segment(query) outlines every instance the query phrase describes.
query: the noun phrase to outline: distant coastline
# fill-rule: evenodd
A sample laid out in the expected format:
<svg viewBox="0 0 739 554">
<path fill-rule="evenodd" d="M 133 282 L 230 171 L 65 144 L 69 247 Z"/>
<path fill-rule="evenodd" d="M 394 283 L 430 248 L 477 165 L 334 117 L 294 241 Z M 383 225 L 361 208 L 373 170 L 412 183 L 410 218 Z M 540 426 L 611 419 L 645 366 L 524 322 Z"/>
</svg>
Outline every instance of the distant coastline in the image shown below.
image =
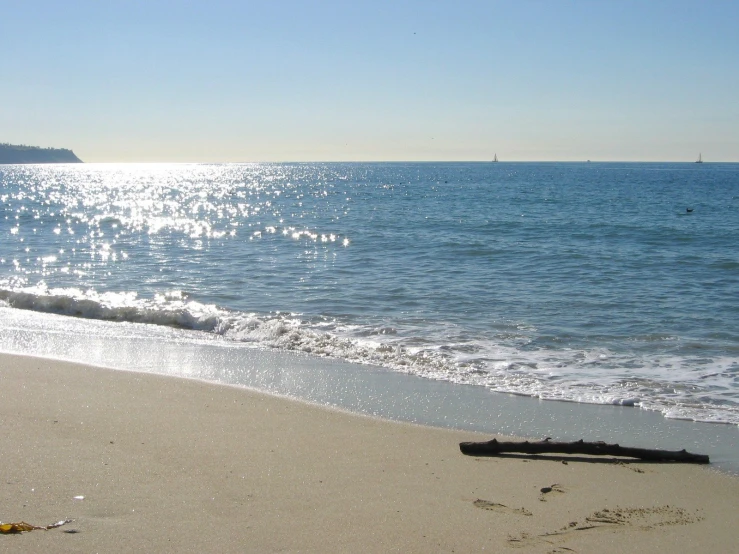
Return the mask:
<svg viewBox="0 0 739 554">
<path fill-rule="evenodd" d="M 14 145 L 6 143 L 0 143 L 0 164 L 25 164 L 48 163 L 84 163 L 70 149 L 44 148 L 34 146 L 18 145 Z"/>
</svg>

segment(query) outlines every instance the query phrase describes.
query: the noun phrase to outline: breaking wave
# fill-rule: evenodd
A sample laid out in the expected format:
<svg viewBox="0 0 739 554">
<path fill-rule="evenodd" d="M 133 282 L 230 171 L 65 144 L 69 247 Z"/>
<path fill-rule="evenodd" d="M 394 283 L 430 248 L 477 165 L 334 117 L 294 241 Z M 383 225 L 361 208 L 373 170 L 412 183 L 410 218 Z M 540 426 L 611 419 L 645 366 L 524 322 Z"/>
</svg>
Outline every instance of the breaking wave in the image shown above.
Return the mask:
<svg viewBox="0 0 739 554">
<path fill-rule="evenodd" d="M 231 310 L 193 300 L 184 291 L 169 291 L 145 300 L 133 292 L 100 292 L 73 288 L 51 289 L 42 284 L 32 287 L 10 287 L 0 289 L 0 306 L 98 320 L 150 324 L 210 333 L 227 340 L 381 367 L 426 378 L 486 387 L 494 391 L 551 400 L 639 407 L 663 413 L 666 417 L 709 422 L 739 424 L 739 400 L 729 384 L 739 379 L 739 363 L 736 358 L 702 359 L 680 356 L 640 357 L 631 352 L 616 352 L 608 348 L 580 349 L 535 347 L 529 330 L 515 325 L 497 330 L 494 336 L 484 336 L 457 328 L 412 325 L 404 322 L 357 322 L 322 316 L 307 317 L 293 313 L 250 313 Z"/>
</svg>

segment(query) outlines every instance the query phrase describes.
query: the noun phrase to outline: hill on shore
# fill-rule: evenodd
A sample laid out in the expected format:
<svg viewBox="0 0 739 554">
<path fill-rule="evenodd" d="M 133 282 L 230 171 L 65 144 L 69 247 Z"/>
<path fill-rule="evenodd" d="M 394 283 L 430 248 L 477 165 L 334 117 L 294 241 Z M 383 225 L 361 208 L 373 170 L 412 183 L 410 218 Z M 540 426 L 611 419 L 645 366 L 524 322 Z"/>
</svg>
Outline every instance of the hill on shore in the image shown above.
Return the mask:
<svg viewBox="0 0 739 554">
<path fill-rule="evenodd" d="M 83 163 L 70 149 L 42 148 L 34 146 L 18 145 L 13 145 L 5 143 L 0 143 L 0 164 L 23 164 L 46 163 Z"/>
</svg>

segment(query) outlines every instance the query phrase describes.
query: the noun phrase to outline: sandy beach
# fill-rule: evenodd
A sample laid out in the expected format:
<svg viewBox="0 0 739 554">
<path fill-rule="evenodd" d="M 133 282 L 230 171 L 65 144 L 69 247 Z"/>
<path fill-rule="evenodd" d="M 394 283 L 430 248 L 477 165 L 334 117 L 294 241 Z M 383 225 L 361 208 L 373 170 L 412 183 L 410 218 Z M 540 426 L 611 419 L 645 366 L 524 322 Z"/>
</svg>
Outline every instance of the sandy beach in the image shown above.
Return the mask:
<svg viewBox="0 0 739 554">
<path fill-rule="evenodd" d="M 0 536 L 0 549 L 6 552 L 463 552 L 475 551 L 566 552 L 731 552 L 736 546 L 736 515 L 739 511 L 739 479 L 700 466 L 619 462 L 611 459 L 473 458 L 459 453 L 459 441 L 486 440 L 491 436 L 404 424 L 345 413 L 245 389 L 176 378 L 97 368 L 39 358 L 0 355 L 0 446 L 3 481 L 0 496 L 0 521 L 47 525 L 66 519 L 74 520 L 55 529 Z"/>
</svg>

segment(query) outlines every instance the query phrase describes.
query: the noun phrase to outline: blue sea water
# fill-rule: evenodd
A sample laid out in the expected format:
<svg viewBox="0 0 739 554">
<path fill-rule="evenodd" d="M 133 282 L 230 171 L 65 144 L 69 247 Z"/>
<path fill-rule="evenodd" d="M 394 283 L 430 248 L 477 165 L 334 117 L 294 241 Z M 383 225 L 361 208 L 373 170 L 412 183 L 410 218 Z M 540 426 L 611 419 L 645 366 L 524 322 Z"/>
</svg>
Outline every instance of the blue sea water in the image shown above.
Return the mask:
<svg viewBox="0 0 739 554">
<path fill-rule="evenodd" d="M 498 392 L 581 403 L 626 405 L 658 412 L 669 418 L 739 424 L 739 164 L 577 163 L 388 163 L 0 165 L 0 322 L 12 322 L 18 309 L 118 323 L 121 331 L 132 322 L 188 330 L 187 338 L 298 352 Z"/>
</svg>

